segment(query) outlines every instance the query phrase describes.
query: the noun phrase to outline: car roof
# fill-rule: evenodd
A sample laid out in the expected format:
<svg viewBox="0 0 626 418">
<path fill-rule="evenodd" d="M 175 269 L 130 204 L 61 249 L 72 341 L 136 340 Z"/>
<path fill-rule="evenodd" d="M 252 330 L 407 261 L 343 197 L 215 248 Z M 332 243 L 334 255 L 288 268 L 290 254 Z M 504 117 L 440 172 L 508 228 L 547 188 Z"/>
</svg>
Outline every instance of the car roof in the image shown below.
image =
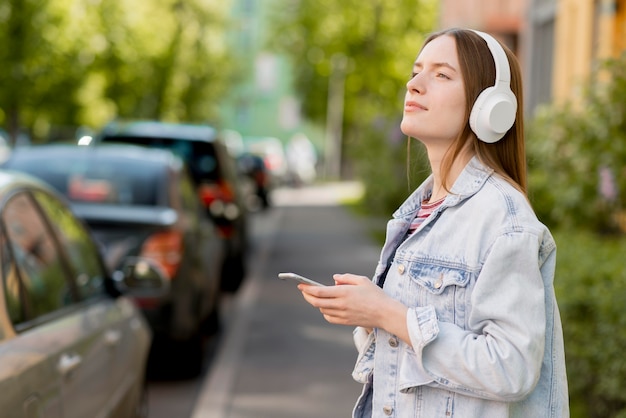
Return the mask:
<svg viewBox="0 0 626 418">
<path fill-rule="evenodd" d="M 99 136 L 139 136 L 161 138 L 171 138 L 194 141 L 213 142 L 217 137 L 217 130 L 209 125 L 203 124 L 181 123 L 143 120 L 141 121 L 115 121 L 108 124 L 103 128 Z"/>
<path fill-rule="evenodd" d="M 62 157 L 63 155 L 70 156 L 74 156 L 81 153 L 89 153 L 90 158 L 98 158 L 122 160 L 128 160 L 129 164 L 136 162 L 166 165 L 172 168 L 177 169 L 183 165 L 182 160 L 169 150 L 153 148 L 148 148 L 140 146 L 127 144 L 94 144 L 87 146 L 81 146 L 74 144 L 46 144 L 23 147 L 19 147 L 14 150 L 9 158 L 8 164 L 11 165 L 11 160 L 28 159 L 35 160 L 39 159 L 44 160 L 49 160 Z"/>
</svg>

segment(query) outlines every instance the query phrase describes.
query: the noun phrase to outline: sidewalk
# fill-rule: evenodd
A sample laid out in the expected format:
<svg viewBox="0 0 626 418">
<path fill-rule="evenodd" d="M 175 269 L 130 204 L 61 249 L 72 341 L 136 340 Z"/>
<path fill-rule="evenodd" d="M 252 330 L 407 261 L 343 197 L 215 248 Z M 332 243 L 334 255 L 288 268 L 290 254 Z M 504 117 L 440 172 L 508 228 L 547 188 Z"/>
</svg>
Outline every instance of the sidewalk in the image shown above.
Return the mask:
<svg viewBox="0 0 626 418">
<path fill-rule="evenodd" d="M 255 220 L 255 235 L 260 237 L 250 273 L 243 287 L 233 300 L 229 314 L 231 318 L 221 347 L 203 384 L 192 418 L 326 418 L 348 417 L 361 388 L 350 376 L 356 357 L 351 335 L 352 328 L 328 324 L 319 312 L 306 303 L 293 284 L 280 281 L 275 277 L 279 271 L 293 271 L 330 284 L 334 272 L 349 272 L 371 276 L 378 256 L 379 248 L 368 236 L 363 223 L 337 203 L 356 198 L 361 191 L 358 184 L 339 183 L 310 188 L 277 190 L 274 196 L 275 206 Z"/>
</svg>

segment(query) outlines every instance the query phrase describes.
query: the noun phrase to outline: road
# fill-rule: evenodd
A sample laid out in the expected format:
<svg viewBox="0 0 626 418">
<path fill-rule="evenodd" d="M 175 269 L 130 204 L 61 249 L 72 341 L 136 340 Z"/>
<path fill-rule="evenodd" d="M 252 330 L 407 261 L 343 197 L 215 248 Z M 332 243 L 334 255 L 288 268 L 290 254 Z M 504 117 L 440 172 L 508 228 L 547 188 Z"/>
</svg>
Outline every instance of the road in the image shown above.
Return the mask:
<svg viewBox="0 0 626 418">
<path fill-rule="evenodd" d="M 236 295 L 225 298 L 222 308 L 223 332 L 208 343 L 206 371 L 195 380 L 150 379 L 148 386 L 150 418 L 232 418 L 329 417 L 348 416 L 361 387 L 351 379 L 350 373 L 355 360 L 355 353 L 351 338 L 351 328 L 332 325 L 325 322 L 319 312 L 307 305 L 293 284 L 280 281 L 275 276 L 282 271 L 294 271 L 330 285 L 333 272 L 349 272 L 371 276 L 378 256 L 378 247 L 368 237 L 363 223 L 338 204 L 338 200 L 349 198 L 360 190 L 352 185 L 343 185 L 277 190 L 274 195 L 275 206 L 269 210 L 252 215 L 252 249 L 249 274 L 242 288 Z"/>
</svg>

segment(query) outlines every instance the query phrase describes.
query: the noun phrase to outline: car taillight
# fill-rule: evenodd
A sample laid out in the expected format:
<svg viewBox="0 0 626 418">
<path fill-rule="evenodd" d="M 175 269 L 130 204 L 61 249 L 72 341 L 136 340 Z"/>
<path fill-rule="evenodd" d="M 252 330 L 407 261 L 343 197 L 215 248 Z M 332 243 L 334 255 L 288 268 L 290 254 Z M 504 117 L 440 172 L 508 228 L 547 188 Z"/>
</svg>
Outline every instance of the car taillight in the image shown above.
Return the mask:
<svg viewBox="0 0 626 418">
<path fill-rule="evenodd" d="M 199 189 L 199 194 L 202 201 L 206 208 L 210 208 L 211 204 L 217 201 L 223 201 L 221 202 L 229 201 L 233 201 L 233 193 L 231 187 L 225 182 L 221 181 L 221 182 L 210 184 L 202 184 Z"/>
<path fill-rule="evenodd" d="M 199 195 L 201 200 L 204 205 L 214 217 L 228 219 L 226 220 L 232 221 L 239 217 L 240 211 L 235 201 L 235 195 L 234 190 L 231 184 L 223 180 L 216 183 L 210 184 L 202 184 L 199 188 Z"/>
<path fill-rule="evenodd" d="M 168 231 L 152 234 L 144 243 L 141 250 L 141 256 L 152 260 L 160 265 L 166 273 L 169 279 L 173 279 L 176 275 L 181 263 L 184 246 L 182 233 L 178 231 Z"/>
</svg>

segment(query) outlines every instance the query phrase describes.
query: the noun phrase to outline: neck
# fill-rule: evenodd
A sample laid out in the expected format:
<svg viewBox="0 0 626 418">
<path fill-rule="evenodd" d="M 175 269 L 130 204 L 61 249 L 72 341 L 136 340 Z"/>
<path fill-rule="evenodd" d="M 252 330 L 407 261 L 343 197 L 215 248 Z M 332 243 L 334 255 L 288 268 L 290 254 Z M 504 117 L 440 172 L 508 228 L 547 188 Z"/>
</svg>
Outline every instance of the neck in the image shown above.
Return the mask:
<svg viewBox="0 0 626 418">
<path fill-rule="evenodd" d="M 428 202 L 434 202 L 444 197 L 449 193 L 444 186 L 445 185 L 449 190 L 474 154 L 467 145 L 456 158 L 451 165 L 449 172 L 445 173 L 442 172 L 442 165 L 446 152 L 432 152 L 428 148 L 428 155 L 433 175 L 433 185 L 432 194 Z"/>
</svg>

